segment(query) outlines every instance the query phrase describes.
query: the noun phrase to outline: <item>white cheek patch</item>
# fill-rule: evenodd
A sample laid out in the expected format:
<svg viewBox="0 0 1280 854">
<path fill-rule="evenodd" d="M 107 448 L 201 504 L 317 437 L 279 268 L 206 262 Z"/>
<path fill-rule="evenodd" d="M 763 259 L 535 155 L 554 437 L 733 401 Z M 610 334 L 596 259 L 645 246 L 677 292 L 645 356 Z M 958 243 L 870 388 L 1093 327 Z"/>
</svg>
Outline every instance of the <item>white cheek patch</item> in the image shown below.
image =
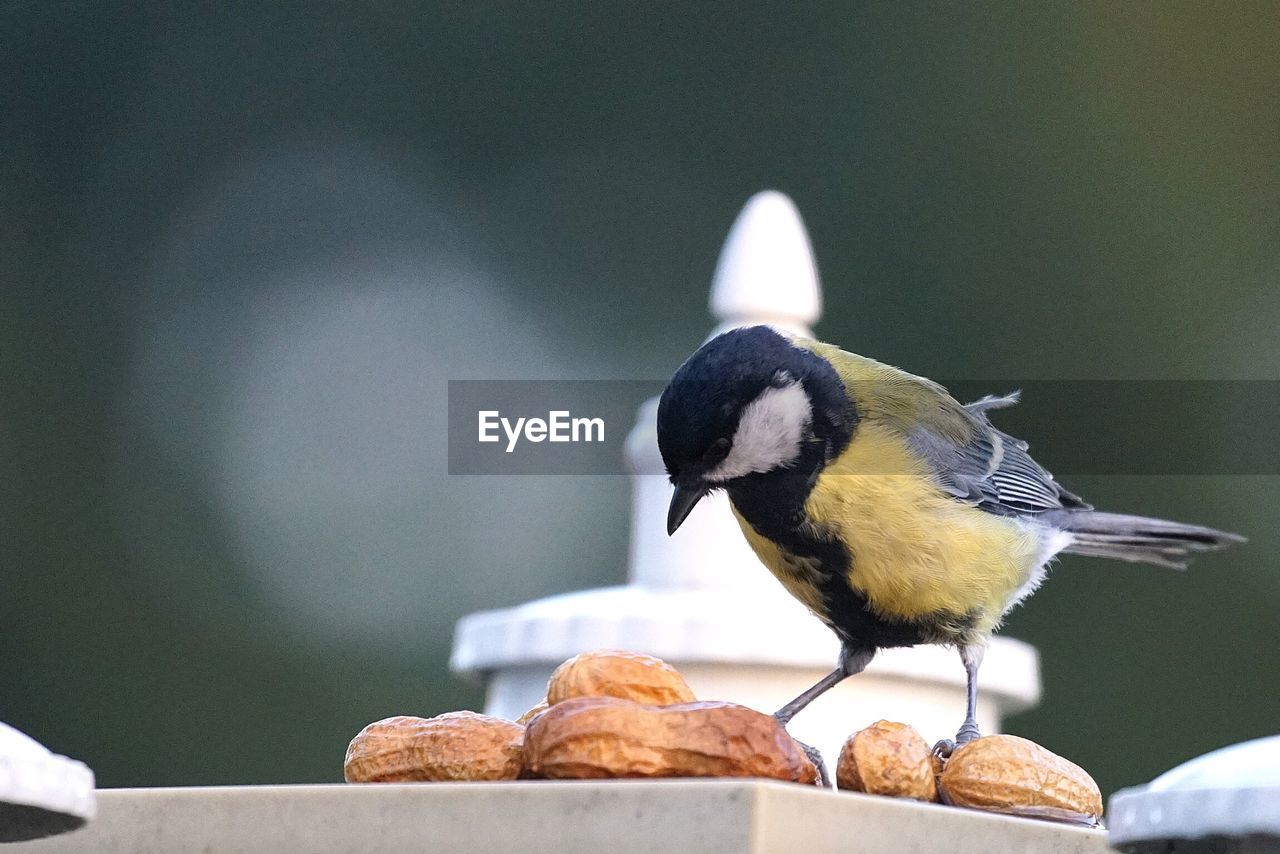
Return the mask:
<svg viewBox="0 0 1280 854">
<path fill-rule="evenodd" d="M 708 481 L 720 483 L 751 473 L 763 473 L 788 466 L 799 457 L 802 441 L 812 419 L 812 409 L 808 395 L 797 380 L 778 387 L 769 387 L 743 409 L 729 453 L 723 461 L 703 477 Z"/>
</svg>

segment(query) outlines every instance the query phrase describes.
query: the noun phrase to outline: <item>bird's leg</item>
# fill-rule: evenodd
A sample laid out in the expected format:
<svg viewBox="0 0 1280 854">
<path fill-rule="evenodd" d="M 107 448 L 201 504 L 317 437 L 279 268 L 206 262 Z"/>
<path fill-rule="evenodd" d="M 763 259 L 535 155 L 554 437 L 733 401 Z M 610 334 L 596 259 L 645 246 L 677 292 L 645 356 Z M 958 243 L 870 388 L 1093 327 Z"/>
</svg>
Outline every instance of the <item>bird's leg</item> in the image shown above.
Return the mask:
<svg viewBox="0 0 1280 854">
<path fill-rule="evenodd" d="M 778 710 L 773 716 L 785 727 L 795 715 L 824 693 L 848 677 L 842 662 L 833 671 Z"/>
<path fill-rule="evenodd" d="M 874 656 L 875 650 L 870 648 L 852 647 L 846 644 L 842 649 L 840 661 L 834 670 L 774 713 L 774 717 L 785 727 L 793 717 L 820 696 L 847 678 L 862 672 Z"/>
<path fill-rule="evenodd" d="M 959 652 L 966 671 L 967 683 L 967 698 L 966 717 L 956 737 L 956 745 L 960 746 L 980 737 L 980 733 L 976 720 L 977 692 L 977 681 L 978 671 L 985 653 L 985 645 L 980 644 L 960 645 Z"/>
<path fill-rule="evenodd" d="M 872 659 L 875 653 L 874 648 L 854 647 L 845 644 L 842 649 L 840 661 L 834 670 L 774 713 L 775 719 L 786 728 L 793 717 L 820 696 L 850 676 L 860 673 Z M 821 786 L 829 788 L 830 782 L 821 753 L 813 747 L 797 741 L 818 770 Z"/>
<path fill-rule="evenodd" d="M 808 705 L 819 696 L 842 681 L 847 677 L 842 656 L 841 663 L 829 674 L 774 713 L 774 717 L 785 728 L 793 716 Z M 822 755 L 816 748 L 796 740 L 818 772 L 818 785 L 824 788 L 832 788 Z"/>
<path fill-rule="evenodd" d="M 981 734 L 976 721 L 977 689 L 977 674 L 985 652 L 985 644 L 966 644 L 959 646 L 959 654 L 966 670 L 967 694 L 966 717 L 957 734 L 954 742 L 944 740 L 935 745 L 934 752 L 946 759 L 954 749 L 978 738 Z"/>
</svg>

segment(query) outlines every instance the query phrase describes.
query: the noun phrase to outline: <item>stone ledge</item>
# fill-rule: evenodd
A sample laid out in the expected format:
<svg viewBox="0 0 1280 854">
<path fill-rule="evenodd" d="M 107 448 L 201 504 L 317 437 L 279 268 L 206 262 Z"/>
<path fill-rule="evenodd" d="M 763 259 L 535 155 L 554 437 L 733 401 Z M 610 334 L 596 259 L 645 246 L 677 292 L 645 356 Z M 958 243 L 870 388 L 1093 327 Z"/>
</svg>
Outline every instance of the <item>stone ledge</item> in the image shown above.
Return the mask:
<svg viewBox="0 0 1280 854">
<path fill-rule="evenodd" d="M 83 830 L 45 840 L 5 846 L 5 854 L 40 854 L 82 852 L 154 854 L 182 851 L 233 854 L 240 852 L 493 852 L 510 851 L 582 854 L 781 852 L 864 854 L 916 854 L 935 851 L 953 854 L 1052 851 L 1062 854 L 1108 854 L 1105 832 L 906 801 L 833 792 L 789 784 L 749 780 L 538 782 L 467 784 L 273 786 L 102 790 L 98 794 L 99 816 Z"/>
</svg>

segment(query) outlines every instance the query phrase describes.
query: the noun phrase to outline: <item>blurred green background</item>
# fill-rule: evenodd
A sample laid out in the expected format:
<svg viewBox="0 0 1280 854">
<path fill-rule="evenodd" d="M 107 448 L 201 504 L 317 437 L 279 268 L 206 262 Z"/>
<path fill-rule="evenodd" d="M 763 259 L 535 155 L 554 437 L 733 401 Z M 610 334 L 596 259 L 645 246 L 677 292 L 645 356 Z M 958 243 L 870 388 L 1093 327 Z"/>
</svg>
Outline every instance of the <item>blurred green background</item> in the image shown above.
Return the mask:
<svg viewBox="0 0 1280 854">
<path fill-rule="evenodd" d="M 772 186 L 793 196 L 810 226 L 826 289 L 822 337 L 919 373 L 952 379 L 1280 378 L 1280 15 L 1273 3 L 687 4 L 374 2 L 353 7 L 291 2 L 196 9 L 180 4 L 6 4 L 0 21 L 0 709 L 0 718 L 94 767 L 102 786 L 338 780 L 344 744 L 365 722 L 394 713 L 428 714 L 482 703 L 481 691 L 447 673 L 451 628 L 461 614 L 624 578 L 629 483 L 625 477 L 450 478 L 445 472 L 443 395 L 447 378 L 663 378 L 708 333 L 707 287 L 726 228 L 750 193 Z M 1078 761 L 1112 791 L 1216 746 L 1277 731 L 1280 477 L 1074 477 L 1058 474 L 1100 506 L 1219 525 L 1249 534 L 1252 543 L 1182 575 L 1070 557 L 1006 629 L 1042 649 L 1045 702 L 1007 725 Z M 1178 431 L 1226 431 L 1211 413 L 1189 410 L 1178 423 L 1150 424 L 1151 442 Z"/>
</svg>

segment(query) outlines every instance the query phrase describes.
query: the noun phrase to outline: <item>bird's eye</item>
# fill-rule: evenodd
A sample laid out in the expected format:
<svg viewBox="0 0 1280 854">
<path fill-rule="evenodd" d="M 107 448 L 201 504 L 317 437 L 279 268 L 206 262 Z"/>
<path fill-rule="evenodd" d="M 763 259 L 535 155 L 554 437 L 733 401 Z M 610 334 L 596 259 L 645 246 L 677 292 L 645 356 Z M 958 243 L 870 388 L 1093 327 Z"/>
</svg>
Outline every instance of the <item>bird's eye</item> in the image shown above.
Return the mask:
<svg viewBox="0 0 1280 854">
<path fill-rule="evenodd" d="M 728 454 L 731 444 L 729 439 L 722 437 L 714 442 L 703 454 L 703 463 L 707 466 L 713 466 L 723 461 Z"/>
</svg>

